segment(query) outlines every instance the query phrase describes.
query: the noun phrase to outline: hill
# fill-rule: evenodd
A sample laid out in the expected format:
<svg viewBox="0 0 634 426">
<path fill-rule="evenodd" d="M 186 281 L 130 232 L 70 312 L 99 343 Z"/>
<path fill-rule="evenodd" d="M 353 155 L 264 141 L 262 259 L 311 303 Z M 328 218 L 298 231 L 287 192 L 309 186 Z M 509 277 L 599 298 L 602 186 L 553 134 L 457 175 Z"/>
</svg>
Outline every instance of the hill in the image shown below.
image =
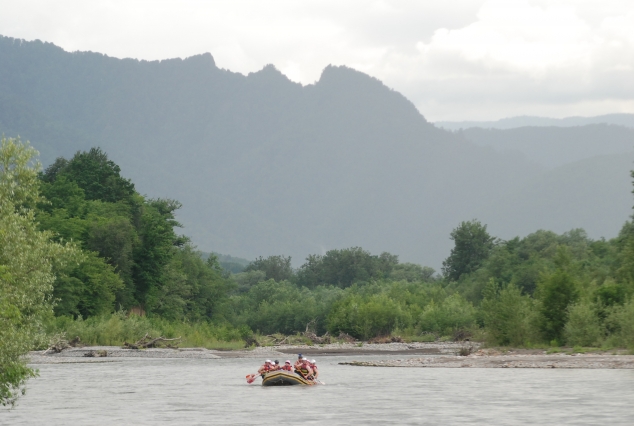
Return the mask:
<svg viewBox="0 0 634 426">
<path fill-rule="evenodd" d="M 50 43 L 28 42 L 4 37 L 0 39 L 0 96 L 8 113 L 0 118 L 8 137 L 20 133 L 42 152 L 43 163 L 50 163 L 57 156 L 98 145 L 122 168 L 123 175 L 132 178 L 141 193 L 180 200 L 184 206 L 177 217 L 201 250 L 227 253 L 249 259 L 274 254 L 291 255 L 296 265 L 307 255 L 333 248 L 360 246 L 372 252 L 390 251 L 405 260 L 437 267 L 450 250 L 449 232 L 461 221 L 488 214 L 497 208 L 492 199 L 527 221 L 534 211 L 526 212 L 504 205 L 512 201 L 504 197 L 543 179 L 546 169 L 517 152 L 498 151 L 431 125 L 405 97 L 366 75 L 346 67 L 328 66 L 315 84 L 303 86 L 292 82 L 272 66 L 246 76 L 218 68 L 211 54 L 153 62 L 112 58 L 95 52 L 66 52 Z M 630 198 L 628 189 L 602 207 L 622 223 L 630 212 L 621 206 Z M 539 214 L 555 216 L 563 223 L 580 207 L 575 202 L 552 211 L 545 207 Z M 605 227 L 595 218 L 586 218 L 580 225 L 600 235 L 613 236 L 614 226 Z M 544 205 L 539 190 L 513 202 L 519 205 Z M 586 191 L 586 199 L 593 199 L 595 187 L 578 187 L 574 190 Z M 629 182 L 629 176 L 618 175 L 619 182 Z"/>
<path fill-rule="evenodd" d="M 592 157 L 614 154 L 623 154 L 629 157 L 634 151 L 634 128 L 629 128 L 622 126 L 603 124 L 589 124 L 589 125 L 570 127 L 524 127 L 503 130 L 499 129 L 467 128 L 456 132 L 468 140 L 480 146 L 488 146 L 498 150 L 511 150 L 519 152 L 526 156 L 530 160 L 548 168 L 552 168 Z"/>
<path fill-rule="evenodd" d="M 522 116 L 506 118 L 494 121 L 441 121 L 433 123 L 438 127 L 452 131 L 477 127 L 495 129 L 511 129 L 521 127 L 570 127 L 583 126 L 591 124 L 609 124 L 627 127 L 634 128 L 634 114 L 622 113 L 616 114 L 608 114 L 590 117 L 584 117 L 576 116 L 559 119 L 533 116 Z"/>
</svg>

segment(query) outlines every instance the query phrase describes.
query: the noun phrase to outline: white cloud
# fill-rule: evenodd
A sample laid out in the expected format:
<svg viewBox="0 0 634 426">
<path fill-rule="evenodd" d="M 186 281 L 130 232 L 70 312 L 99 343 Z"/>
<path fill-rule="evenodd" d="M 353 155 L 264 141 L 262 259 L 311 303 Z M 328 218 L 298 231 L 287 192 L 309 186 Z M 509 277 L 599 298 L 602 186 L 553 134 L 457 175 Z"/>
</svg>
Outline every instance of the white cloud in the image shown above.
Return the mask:
<svg viewBox="0 0 634 426">
<path fill-rule="evenodd" d="M 219 66 L 242 73 L 253 72 L 271 62 L 292 79 L 307 84 L 318 79 L 322 69 L 329 64 L 345 64 L 375 76 L 406 95 L 431 119 L 489 119 L 518 114 L 532 114 L 558 116 L 626 111 L 634 112 L 634 3 L 628 0 L 455 0 L 439 2 L 417 2 L 405 0 L 340 0 L 222 1 L 197 0 L 169 1 L 133 1 L 22 0 L 1 2 L 0 11 L 0 34 L 28 39 L 37 38 L 57 44 L 68 50 L 93 50 L 113 56 L 158 59 L 189 56 L 210 51 Z"/>
</svg>

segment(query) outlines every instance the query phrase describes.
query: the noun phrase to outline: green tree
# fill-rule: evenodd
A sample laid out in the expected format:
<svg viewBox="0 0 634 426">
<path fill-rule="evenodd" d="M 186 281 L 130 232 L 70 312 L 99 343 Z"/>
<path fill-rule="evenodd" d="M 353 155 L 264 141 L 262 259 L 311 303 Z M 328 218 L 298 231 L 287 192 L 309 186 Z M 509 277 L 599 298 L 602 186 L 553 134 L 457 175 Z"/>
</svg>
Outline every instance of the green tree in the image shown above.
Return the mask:
<svg viewBox="0 0 634 426">
<path fill-rule="evenodd" d="M 549 341 L 555 340 L 559 342 L 563 342 L 563 333 L 568 317 L 569 312 L 568 307 L 577 300 L 578 296 L 577 286 L 570 270 L 571 260 L 568 250 L 564 247 L 559 247 L 555 261 L 557 268 L 553 273 L 544 275 L 538 286 L 537 293 L 541 303 L 541 319 L 540 326 L 545 338 Z"/>
<path fill-rule="evenodd" d="M 495 238 L 490 236 L 487 230 L 487 226 L 482 224 L 476 220 L 463 222 L 451 232 L 450 237 L 454 242 L 454 247 L 451 251 L 450 255 L 443 263 L 442 271 L 447 279 L 455 281 L 459 280 L 462 275 L 471 273 L 478 269 L 489 256 L 495 244 Z"/>
<path fill-rule="evenodd" d="M 53 268 L 73 259 L 78 253 L 72 246 L 51 242 L 52 233 L 39 231 L 32 206 L 41 201 L 38 190 L 39 184 L 37 173 L 38 164 L 32 161 L 37 153 L 34 149 L 18 140 L 2 138 L 0 148 L 0 404 L 11 406 L 23 392 L 26 380 L 37 373 L 27 366 L 21 357 L 34 347 L 43 336 L 41 325 L 44 318 L 52 314 L 53 301 L 52 296 L 54 278 Z"/>
<path fill-rule="evenodd" d="M 501 345 L 523 346 L 534 342 L 538 339 L 535 330 L 535 315 L 534 302 L 528 295 L 523 295 L 520 289 L 512 283 L 502 288 L 491 279 L 483 291 L 484 297 L 479 311 L 489 339 L 492 344 Z"/>
<path fill-rule="evenodd" d="M 379 256 L 375 256 L 359 247 L 353 247 L 346 249 L 328 251 L 324 256 L 316 255 L 311 255 L 306 259 L 306 263 L 300 267 L 297 276 L 297 281 L 300 285 L 313 288 L 319 285 L 333 285 L 343 288 L 349 287 L 356 282 L 365 282 L 375 279 L 387 278 L 398 263 L 398 257 L 388 253 L 383 253 Z"/>
<path fill-rule="evenodd" d="M 77 152 L 71 160 L 59 158 L 44 171 L 43 180 L 52 184 L 59 176 L 65 176 L 76 183 L 85 192 L 86 200 L 99 200 L 108 202 L 129 201 L 135 194 L 134 186 L 129 179 L 120 176 L 120 167 L 110 160 L 100 148 L 92 148 L 86 152 Z"/>
<path fill-rule="evenodd" d="M 435 271 L 433 268 L 411 263 L 402 263 L 394 266 L 388 277 L 393 280 L 404 280 L 410 282 L 433 282 Z"/>
<path fill-rule="evenodd" d="M 135 248 L 134 257 L 133 279 L 135 284 L 135 301 L 145 306 L 146 310 L 151 311 L 158 300 L 161 286 L 166 283 L 164 278 L 165 268 L 175 254 L 176 248 L 186 243 L 187 239 L 176 235 L 174 228 L 182 226 L 175 219 L 174 212 L 182 206 L 177 201 L 166 199 L 150 200 L 143 204 L 138 233 L 140 244 Z"/>
<path fill-rule="evenodd" d="M 272 279 L 276 281 L 291 280 L 294 276 L 294 272 L 291 265 L 291 257 L 277 256 L 270 256 L 265 259 L 261 256 L 249 264 L 244 270 L 244 272 L 257 271 L 264 271 L 266 280 Z"/>
</svg>

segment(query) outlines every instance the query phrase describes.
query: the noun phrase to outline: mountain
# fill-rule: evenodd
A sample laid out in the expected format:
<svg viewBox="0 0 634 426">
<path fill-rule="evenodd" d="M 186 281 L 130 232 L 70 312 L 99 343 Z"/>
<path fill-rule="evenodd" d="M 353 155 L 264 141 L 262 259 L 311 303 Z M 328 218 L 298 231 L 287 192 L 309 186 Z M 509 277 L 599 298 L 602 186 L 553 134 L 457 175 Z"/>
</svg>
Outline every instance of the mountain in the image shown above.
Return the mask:
<svg viewBox="0 0 634 426">
<path fill-rule="evenodd" d="M 621 126 L 604 124 L 589 124 L 589 125 L 570 127 L 524 127 L 503 130 L 499 129 L 470 128 L 456 132 L 475 144 L 482 146 L 488 146 L 501 151 L 509 150 L 519 152 L 532 161 L 548 168 L 552 168 L 592 157 L 613 154 L 623 154 L 629 157 L 634 151 L 634 129 Z"/>
<path fill-rule="evenodd" d="M 376 254 L 384 250 L 399 255 L 402 260 L 438 267 L 452 246 L 448 233 L 462 221 L 479 217 L 507 239 L 525 230 L 511 230 L 513 223 L 531 223 L 535 214 L 557 218 L 555 231 L 562 232 L 579 225 L 592 230 L 592 236 L 612 236 L 629 214 L 630 196 L 628 188 L 604 201 L 603 215 L 616 223 L 606 224 L 595 217 L 579 216 L 579 210 L 604 195 L 598 186 L 583 187 L 586 181 L 560 185 L 555 173 L 515 150 L 503 151 L 472 142 L 464 135 L 443 130 L 426 121 L 409 100 L 372 77 L 346 67 L 326 66 L 318 82 L 304 86 L 290 81 L 271 65 L 247 76 L 218 68 L 211 54 L 159 61 L 119 59 L 92 52 L 66 52 L 53 44 L 0 37 L 0 124 L 6 136 L 23 135 L 41 151 L 44 164 L 98 144 L 144 194 L 177 199 L 184 204 L 178 218 L 185 226 L 184 230 L 202 250 L 227 253 L 247 259 L 275 254 L 292 255 L 294 265 L 301 264 L 305 256 L 334 248 L 360 246 Z M 565 191 L 577 191 L 585 195 L 549 210 L 546 195 L 530 188 L 539 188 L 541 181 Z M 630 184 L 626 168 L 610 178 L 616 189 Z M 496 214 L 499 210 L 518 217 L 502 227 L 490 221 L 509 219 Z M 527 205 L 542 206 L 537 210 L 521 210 Z"/>
<path fill-rule="evenodd" d="M 488 204 L 479 208 L 475 215 L 488 225 L 492 234 L 508 238 L 513 235 L 525 235 L 538 229 L 546 229 L 561 232 L 575 228 L 583 228 L 593 237 L 605 236 L 609 238 L 617 235 L 627 217 L 632 211 L 632 198 L 630 192 L 632 188 L 630 173 L 634 163 L 634 151 L 628 153 L 597 156 L 569 163 L 549 170 L 514 189 L 490 199 Z"/>
<path fill-rule="evenodd" d="M 452 131 L 477 127 L 489 129 L 509 129 L 532 126 L 539 127 L 566 127 L 583 126 L 591 124 L 609 124 L 627 127 L 634 128 L 634 114 L 621 113 L 609 114 L 591 117 L 584 117 L 576 116 L 559 119 L 531 116 L 522 116 L 506 118 L 495 121 L 441 121 L 433 123 L 438 127 Z"/>
</svg>

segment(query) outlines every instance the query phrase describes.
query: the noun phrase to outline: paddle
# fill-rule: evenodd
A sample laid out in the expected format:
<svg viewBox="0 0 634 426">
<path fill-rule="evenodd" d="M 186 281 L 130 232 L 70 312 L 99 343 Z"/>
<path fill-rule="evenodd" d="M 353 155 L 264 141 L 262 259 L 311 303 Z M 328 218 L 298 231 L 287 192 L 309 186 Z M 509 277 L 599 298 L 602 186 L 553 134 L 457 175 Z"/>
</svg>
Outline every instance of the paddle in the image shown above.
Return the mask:
<svg viewBox="0 0 634 426">
<path fill-rule="evenodd" d="M 247 376 L 246 374 L 247 383 L 253 383 L 257 378 L 261 376 L 258 374 L 248 374 Z"/>
</svg>

